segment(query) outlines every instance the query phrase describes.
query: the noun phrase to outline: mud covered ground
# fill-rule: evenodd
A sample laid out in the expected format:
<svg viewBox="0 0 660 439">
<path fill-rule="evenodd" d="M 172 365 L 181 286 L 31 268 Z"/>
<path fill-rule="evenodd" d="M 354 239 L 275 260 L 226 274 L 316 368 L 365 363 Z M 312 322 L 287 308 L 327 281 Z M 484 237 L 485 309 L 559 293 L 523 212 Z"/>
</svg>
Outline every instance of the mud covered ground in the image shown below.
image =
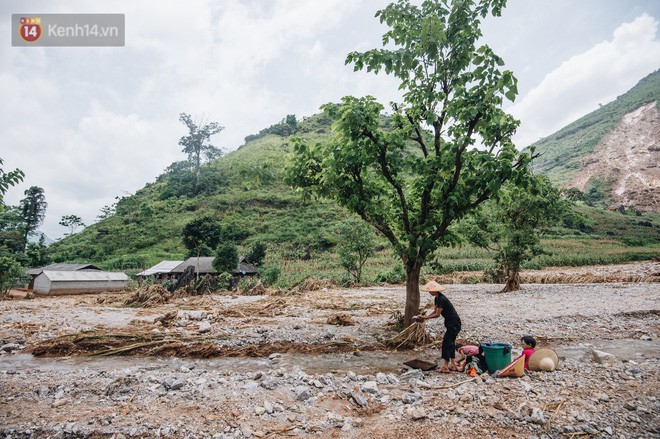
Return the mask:
<svg viewBox="0 0 660 439">
<path fill-rule="evenodd" d="M 496 379 L 486 375 L 470 381 L 466 374 L 409 371 L 401 363 L 416 358 L 435 362 L 440 352 L 433 344 L 417 351 L 396 352 L 386 349 L 381 342 L 393 336 L 393 315 L 404 308 L 404 287 L 333 289 L 274 296 L 210 296 L 183 298 L 152 308 L 122 307 L 126 295 L 108 294 L 0 301 L 0 437 L 118 438 L 122 437 L 215 438 L 269 437 L 413 438 L 466 436 L 483 437 L 660 437 L 658 360 L 660 356 L 660 282 L 611 283 L 529 284 L 520 292 L 499 294 L 500 285 L 447 285 L 447 293 L 461 316 L 464 328 L 458 338 L 475 342 L 507 342 L 517 346 L 521 335 L 533 334 L 542 346 L 554 347 L 561 357 L 559 369 L 551 373 L 534 372 L 520 379 Z M 625 266 L 624 271 L 657 277 L 658 263 Z M 427 322 L 427 329 L 435 338 L 443 335 L 442 321 Z M 585 274 L 608 269 L 582 269 Z M 423 303 L 431 304 L 430 296 L 422 295 Z"/>
</svg>

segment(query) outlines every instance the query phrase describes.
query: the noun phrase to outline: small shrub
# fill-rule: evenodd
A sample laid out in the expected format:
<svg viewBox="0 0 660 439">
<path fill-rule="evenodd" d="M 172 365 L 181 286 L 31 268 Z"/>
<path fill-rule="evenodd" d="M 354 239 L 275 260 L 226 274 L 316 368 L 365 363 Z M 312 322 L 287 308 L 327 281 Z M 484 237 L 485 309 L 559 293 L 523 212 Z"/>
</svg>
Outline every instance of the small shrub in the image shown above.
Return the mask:
<svg viewBox="0 0 660 439">
<path fill-rule="evenodd" d="M 264 266 L 259 269 L 259 276 L 263 285 L 267 287 L 273 285 L 279 278 L 281 274 L 281 271 L 279 267 L 274 265 L 270 265 L 268 266 Z"/>
</svg>

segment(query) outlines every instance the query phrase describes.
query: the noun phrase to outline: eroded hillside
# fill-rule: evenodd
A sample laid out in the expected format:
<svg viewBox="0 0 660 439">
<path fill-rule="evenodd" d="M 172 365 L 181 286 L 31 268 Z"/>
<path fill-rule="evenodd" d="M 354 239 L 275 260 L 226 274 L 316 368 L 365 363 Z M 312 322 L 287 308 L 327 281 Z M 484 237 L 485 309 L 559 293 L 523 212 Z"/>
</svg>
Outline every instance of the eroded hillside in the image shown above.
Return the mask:
<svg viewBox="0 0 660 439">
<path fill-rule="evenodd" d="M 660 111 L 655 102 L 651 102 L 625 115 L 612 131 L 605 136 L 594 149 L 592 153 L 582 158 L 580 172 L 568 185 L 585 192 L 596 178 L 604 181 L 609 190 L 611 204 L 631 206 L 643 211 L 660 211 L 660 205 L 660 139 Z"/>
</svg>

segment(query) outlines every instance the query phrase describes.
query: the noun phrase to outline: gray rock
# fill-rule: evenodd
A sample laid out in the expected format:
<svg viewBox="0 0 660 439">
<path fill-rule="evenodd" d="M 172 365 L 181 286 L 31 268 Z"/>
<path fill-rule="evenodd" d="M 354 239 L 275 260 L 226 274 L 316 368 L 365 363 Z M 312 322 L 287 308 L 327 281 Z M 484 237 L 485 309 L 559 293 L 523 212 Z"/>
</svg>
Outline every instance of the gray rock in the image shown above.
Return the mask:
<svg viewBox="0 0 660 439">
<path fill-rule="evenodd" d="M 55 401 L 52 405 L 53 408 L 55 408 L 63 406 L 69 403 L 70 402 L 69 399 L 63 398 L 64 399 L 59 399 Z"/>
<path fill-rule="evenodd" d="M 295 389 L 295 396 L 296 400 L 301 401 L 305 401 L 311 398 L 312 395 L 310 393 L 307 387 L 300 385 L 302 386 L 297 386 Z"/>
<path fill-rule="evenodd" d="M 212 327 L 211 323 L 205 321 L 199 323 L 198 330 L 200 334 L 207 333 L 211 331 Z"/>
<path fill-rule="evenodd" d="M 545 418 L 543 410 L 539 408 L 533 408 L 530 417 L 530 421 L 535 424 L 539 425 L 543 425 L 547 422 Z"/>
<path fill-rule="evenodd" d="M 608 364 L 613 363 L 618 361 L 617 357 L 613 354 L 598 350 L 592 349 L 591 353 L 592 357 L 592 361 L 598 364 Z"/>
<path fill-rule="evenodd" d="M 419 420 L 426 419 L 428 416 L 425 410 L 421 407 L 416 407 L 410 411 L 410 414 L 413 420 Z"/>
<path fill-rule="evenodd" d="M 185 318 L 189 320 L 200 321 L 206 319 L 206 318 L 208 314 L 206 311 L 200 310 L 192 310 L 190 311 L 186 311 L 184 314 Z"/>
<path fill-rule="evenodd" d="M 415 393 L 405 393 L 402 398 L 402 402 L 405 404 L 412 404 L 422 399 L 422 395 Z"/>
<path fill-rule="evenodd" d="M 388 374 L 387 377 L 388 382 L 391 384 L 398 384 L 400 381 L 397 377 L 392 374 Z"/>
<path fill-rule="evenodd" d="M 175 377 L 167 377 L 162 383 L 163 386 L 168 390 L 177 390 L 182 388 L 185 384 L 185 382 Z"/>
<path fill-rule="evenodd" d="M 255 408 L 255 413 L 258 417 L 259 416 L 263 415 L 266 411 L 264 407 L 261 407 L 259 406 Z"/>
<path fill-rule="evenodd" d="M 423 372 L 418 369 L 413 369 L 404 373 L 399 376 L 399 380 L 404 381 L 418 380 L 422 381 L 424 380 L 424 376 Z"/>
<path fill-rule="evenodd" d="M 634 411 L 637 410 L 637 406 L 634 404 L 630 402 L 626 402 L 624 405 L 624 408 L 630 411 Z"/>
<path fill-rule="evenodd" d="M 274 408 L 272 404 L 270 402 L 266 401 L 265 403 L 264 401 L 264 409 L 266 413 L 271 414 L 274 412 Z"/>
<path fill-rule="evenodd" d="M 352 392 L 351 393 L 351 397 L 356 404 L 360 407 L 365 407 L 368 405 L 368 401 L 362 392 L 358 389 L 357 389 Z"/>
<path fill-rule="evenodd" d="M 276 380 L 271 378 L 267 378 L 262 381 L 260 385 L 264 388 L 269 390 L 273 390 L 277 388 L 279 386 L 279 382 Z"/>
<path fill-rule="evenodd" d="M 22 347 L 18 344 L 16 343 L 8 343 L 6 344 L 5 344 L 0 347 L 0 351 L 7 352 L 11 352 L 15 350 L 18 350 Z"/>
<path fill-rule="evenodd" d="M 357 380 L 357 376 L 355 372 L 351 371 L 348 371 L 346 376 L 347 376 L 348 379 L 352 381 L 356 381 Z"/>
<path fill-rule="evenodd" d="M 378 392 L 378 383 L 375 381 L 367 381 L 362 385 L 361 389 L 363 392 L 373 394 L 377 394 Z"/>
<path fill-rule="evenodd" d="M 378 384 L 388 384 L 389 382 L 387 375 L 381 372 L 380 372 L 376 374 L 376 380 Z"/>
</svg>

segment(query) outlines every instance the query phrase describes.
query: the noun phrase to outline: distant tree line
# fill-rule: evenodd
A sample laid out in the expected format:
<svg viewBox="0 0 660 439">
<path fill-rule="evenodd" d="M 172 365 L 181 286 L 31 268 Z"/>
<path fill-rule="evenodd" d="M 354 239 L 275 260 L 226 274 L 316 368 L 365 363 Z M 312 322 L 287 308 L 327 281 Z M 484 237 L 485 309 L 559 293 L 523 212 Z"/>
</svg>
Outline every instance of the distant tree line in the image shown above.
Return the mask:
<svg viewBox="0 0 660 439">
<path fill-rule="evenodd" d="M 298 122 L 295 115 L 288 115 L 278 123 L 270 126 L 270 127 L 262 129 L 259 133 L 246 136 L 244 140 L 246 143 L 267 136 L 265 135 L 272 134 L 277 135 L 282 137 L 286 137 L 292 135 L 296 133 L 298 129 Z"/>
</svg>

